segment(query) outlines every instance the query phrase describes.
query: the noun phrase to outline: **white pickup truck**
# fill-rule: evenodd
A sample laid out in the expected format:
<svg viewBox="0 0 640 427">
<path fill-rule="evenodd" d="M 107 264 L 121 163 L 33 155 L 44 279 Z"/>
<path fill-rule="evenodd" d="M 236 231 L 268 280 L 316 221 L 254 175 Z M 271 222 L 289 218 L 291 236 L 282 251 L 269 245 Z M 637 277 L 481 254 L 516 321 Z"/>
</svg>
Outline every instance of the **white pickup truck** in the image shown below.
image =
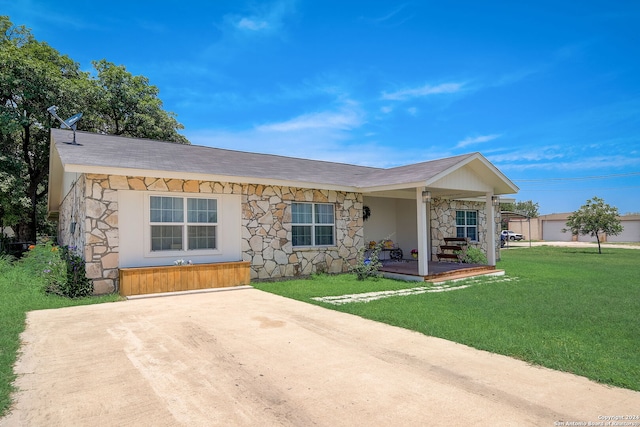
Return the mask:
<svg viewBox="0 0 640 427">
<path fill-rule="evenodd" d="M 521 234 L 508 230 L 503 230 L 501 234 L 502 234 L 503 238 L 508 239 L 513 241 L 516 240 L 521 241 L 519 240 L 524 240 L 524 236 Z"/>
</svg>

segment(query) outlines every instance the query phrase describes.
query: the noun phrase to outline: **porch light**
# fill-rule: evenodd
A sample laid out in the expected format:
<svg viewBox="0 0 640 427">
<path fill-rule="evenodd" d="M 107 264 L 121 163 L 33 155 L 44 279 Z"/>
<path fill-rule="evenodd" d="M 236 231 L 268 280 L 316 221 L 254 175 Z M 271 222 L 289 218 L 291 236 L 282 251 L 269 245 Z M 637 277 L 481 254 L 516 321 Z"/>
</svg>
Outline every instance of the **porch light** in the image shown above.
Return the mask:
<svg viewBox="0 0 640 427">
<path fill-rule="evenodd" d="M 492 202 L 493 206 L 499 206 L 500 204 L 500 197 L 498 196 L 492 196 Z"/>
<path fill-rule="evenodd" d="M 422 199 L 423 203 L 430 203 L 431 201 L 431 192 L 429 191 L 422 191 Z"/>
</svg>

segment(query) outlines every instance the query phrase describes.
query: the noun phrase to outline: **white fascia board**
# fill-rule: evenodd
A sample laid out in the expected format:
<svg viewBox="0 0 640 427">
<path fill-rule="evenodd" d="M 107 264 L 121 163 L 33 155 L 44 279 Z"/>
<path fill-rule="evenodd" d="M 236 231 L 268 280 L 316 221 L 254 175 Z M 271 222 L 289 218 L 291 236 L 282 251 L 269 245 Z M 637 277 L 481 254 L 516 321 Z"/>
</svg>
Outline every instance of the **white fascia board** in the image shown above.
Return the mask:
<svg viewBox="0 0 640 427">
<path fill-rule="evenodd" d="M 362 192 L 357 187 L 301 181 L 267 178 L 251 177 L 232 175 L 223 175 L 168 171 L 139 169 L 119 168 L 96 166 L 91 166 L 76 164 L 66 164 L 64 167 L 65 171 L 70 172 L 93 174 L 145 177 L 191 180 L 224 182 L 242 184 L 271 185 L 275 186 L 339 191 L 357 193 Z"/>
<path fill-rule="evenodd" d="M 377 192 L 388 191 L 401 190 L 405 190 L 409 188 L 414 188 L 427 186 L 427 183 L 424 181 L 416 181 L 414 182 L 401 183 L 390 185 L 382 185 L 367 187 L 358 187 L 359 191 L 363 193 Z"/>
<path fill-rule="evenodd" d="M 50 178 L 48 182 L 47 201 L 48 213 L 59 212 L 59 205 L 62 199 L 62 184 L 64 172 L 64 168 L 62 164 L 53 140 L 50 144 L 49 165 L 49 174 Z"/>
<path fill-rule="evenodd" d="M 519 188 L 498 169 L 479 153 L 475 153 L 471 156 L 443 171 L 426 181 L 425 185 L 429 186 L 446 176 L 474 161 L 478 160 L 483 163 L 483 165 L 497 176 L 511 191 L 506 191 L 498 194 L 511 194 L 519 192 Z"/>
<path fill-rule="evenodd" d="M 511 194 L 519 192 L 519 187 L 515 184 L 505 175 L 496 167 L 491 163 L 483 156 L 479 153 L 478 153 L 477 159 L 483 162 L 485 166 L 493 171 L 512 191 L 504 193 L 502 194 Z"/>
<path fill-rule="evenodd" d="M 424 183 L 427 187 L 434 183 L 458 169 L 464 166 L 479 157 L 479 153 L 475 153 L 475 154 L 443 171 L 432 177 Z"/>
</svg>

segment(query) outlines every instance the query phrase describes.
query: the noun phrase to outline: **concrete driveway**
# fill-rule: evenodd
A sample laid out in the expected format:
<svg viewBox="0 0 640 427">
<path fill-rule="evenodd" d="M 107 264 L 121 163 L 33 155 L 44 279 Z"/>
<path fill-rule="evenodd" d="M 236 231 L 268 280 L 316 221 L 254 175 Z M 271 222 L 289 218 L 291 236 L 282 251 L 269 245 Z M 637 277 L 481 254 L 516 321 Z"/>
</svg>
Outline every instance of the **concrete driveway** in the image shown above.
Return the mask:
<svg viewBox="0 0 640 427">
<path fill-rule="evenodd" d="M 250 289 L 246 289 L 135 300 L 117 303 L 30 312 L 22 352 L 16 369 L 19 376 L 14 410 L 0 422 L 1 426 L 177 426 L 251 425 L 272 426 L 518 425 L 551 426 L 559 422 L 605 422 L 608 416 L 640 415 L 640 393 L 603 386 L 573 375 L 527 365 L 520 361 L 476 350 L 457 344 Z"/>
</svg>

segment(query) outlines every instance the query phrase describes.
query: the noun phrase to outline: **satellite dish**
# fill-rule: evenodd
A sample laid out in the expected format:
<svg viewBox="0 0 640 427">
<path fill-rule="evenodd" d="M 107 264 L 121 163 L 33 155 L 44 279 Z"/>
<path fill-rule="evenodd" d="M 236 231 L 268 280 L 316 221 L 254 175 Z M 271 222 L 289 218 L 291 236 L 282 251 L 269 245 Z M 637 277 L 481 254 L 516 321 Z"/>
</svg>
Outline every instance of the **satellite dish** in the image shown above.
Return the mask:
<svg viewBox="0 0 640 427">
<path fill-rule="evenodd" d="M 65 120 L 61 127 L 62 128 L 72 129 L 75 130 L 77 126 L 77 122 L 82 118 L 83 114 L 84 113 L 80 112 Z"/>
<path fill-rule="evenodd" d="M 77 123 L 82 117 L 83 113 L 81 112 L 76 114 L 72 116 L 66 120 L 62 120 L 57 114 L 57 106 L 54 105 L 46 109 L 48 112 L 59 121 L 61 122 L 61 129 L 71 129 L 73 132 L 73 141 L 67 144 L 76 145 L 81 145 L 76 143 L 76 131 Z"/>
</svg>

